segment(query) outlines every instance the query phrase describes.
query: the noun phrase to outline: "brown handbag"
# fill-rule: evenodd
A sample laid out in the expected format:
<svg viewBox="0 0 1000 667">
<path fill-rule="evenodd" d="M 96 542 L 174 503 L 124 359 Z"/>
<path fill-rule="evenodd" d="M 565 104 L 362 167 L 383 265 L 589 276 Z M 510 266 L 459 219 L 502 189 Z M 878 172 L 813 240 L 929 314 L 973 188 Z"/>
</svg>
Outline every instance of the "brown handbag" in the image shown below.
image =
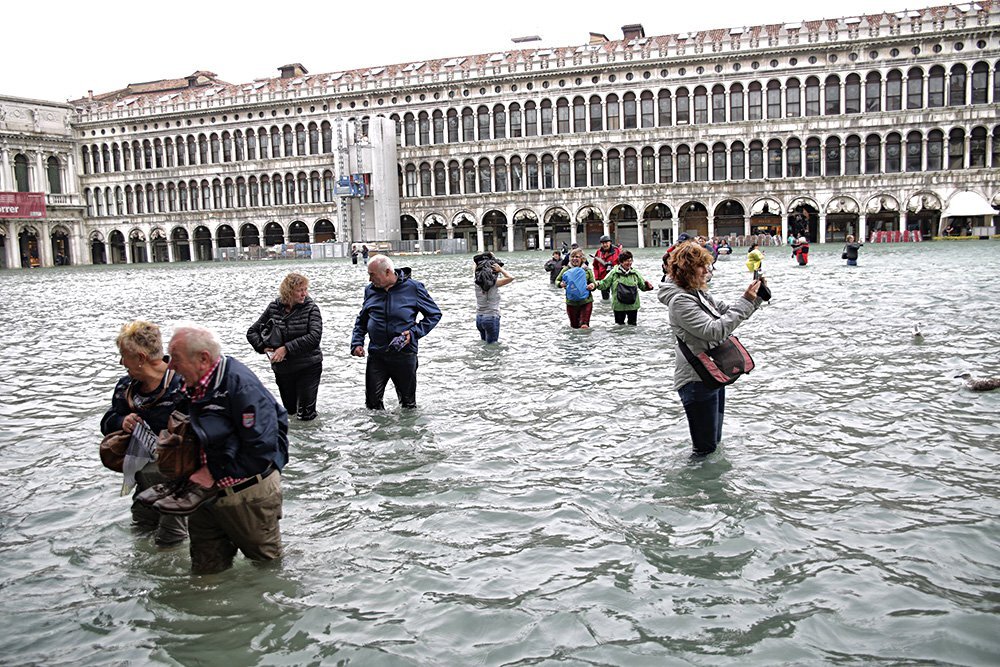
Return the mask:
<svg viewBox="0 0 1000 667">
<path fill-rule="evenodd" d="M 156 448 L 157 457 L 156 462 L 161 473 L 171 479 L 186 478 L 200 468 L 200 449 L 190 424 L 189 416 L 175 409 L 168 419 L 167 428 L 160 432 Z"/>
<path fill-rule="evenodd" d="M 119 430 L 106 435 L 101 442 L 99 448 L 99 455 L 104 466 L 116 472 L 123 472 L 123 467 L 125 455 L 131 439 L 131 434 L 127 433 L 123 430 Z"/>
</svg>

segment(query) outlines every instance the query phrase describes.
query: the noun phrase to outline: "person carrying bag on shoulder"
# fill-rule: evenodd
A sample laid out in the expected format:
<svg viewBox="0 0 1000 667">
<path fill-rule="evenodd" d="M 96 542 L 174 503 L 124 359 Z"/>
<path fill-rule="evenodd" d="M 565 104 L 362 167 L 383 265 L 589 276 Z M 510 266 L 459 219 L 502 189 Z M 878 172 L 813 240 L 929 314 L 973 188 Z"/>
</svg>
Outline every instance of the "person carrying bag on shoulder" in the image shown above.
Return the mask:
<svg viewBox="0 0 1000 667">
<path fill-rule="evenodd" d="M 725 404 L 726 384 L 732 383 L 741 374 L 753 369 L 753 361 L 732 334 L 738 326 L 755 312 L 763 300 L 757 293 L 764 285 L 763 278 L 754 279 L 732 306 L 714 298 L 708 293 L 708 284 L 711 278 L 712 254 L 696 244 L 688 243 L 677 247 L 668 259 L 668 279 L 662 283 L 657 298 L 669 308 L 671 333 L 676 341 L 675 354 L 674 389 L 678 392 L 687 417 L 694 453 L 703 456 L 715 451 L 721 439 Z M 724 355 L 730 361 L 721 368 L 714 368 L 713 358 L 721 361 Z M 722 346 L 733 356 L 716 354 Z"/>
</svg>

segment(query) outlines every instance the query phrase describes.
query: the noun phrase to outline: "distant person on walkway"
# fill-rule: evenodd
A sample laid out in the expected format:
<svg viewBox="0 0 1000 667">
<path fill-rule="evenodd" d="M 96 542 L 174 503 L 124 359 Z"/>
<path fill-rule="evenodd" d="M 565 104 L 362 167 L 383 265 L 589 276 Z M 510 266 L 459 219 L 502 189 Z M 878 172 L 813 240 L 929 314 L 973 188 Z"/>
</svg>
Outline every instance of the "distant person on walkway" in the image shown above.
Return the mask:
<svg viewBox="0 0 1000 667">
<path fill-rule="evenodd" d="M 596 289 L 601 290 L 608 290 L 611 295 L 612 309 L 616 324 L 625 324 L 626 319 L 629 325 L 636 325 L 638 312 L 640 307 L 639 291 L 648 291 L 653 289 L 653 285 L 648 281 L 637 271 L 633 269 L 633 254 L 629 251 L 625 251 L 620 254 L 619 264 L 612 269 L 604 279 L 596 282 Z"/>
<path fill-rule="evenodd" d="M 711 272 L 712 254 L 694 243 L 678 247 L 670 256 L 669 280 L 660 286 L 657 299 L 668 306 L 671 332 L 675 339 L 683 340 L 695 356 L 714 347 L 727 338 L 739 325 L 756 311 L 761 302 L 757 294 L 761 281 L 756 279 L 747 287 L 741 298 L 730 306 L 712 297 L 708 291 L 708 280 Z M 694 453 L 698 455 L 706 455 L 714 451 L 721 439 L 725 404 L 725 386 L 710 388 L 705 384 L 683 354 L 678 343 L 675 347 L 674 389 L 678 391 L 688 422 Z"/>
<path fill-rule="evenodd" d="M 473 257 L 475 265 L 474 278 L 477 307 L 476 314 L 476 325 L 482 340 L 489 344 L 498 342 L 500 326 L 500 299 L 499 288 L 512 282 L 515 278 L 503 267 L 503 263 L 491 253 L 487 252 Z M 557 250 L 553 255 L 558 255 Z"/>
<path fill-rule="evenodd" d="M 365 357 L 364 339 L 369 336 L 368 357 L 366 369 L 366 406 L 371 409 L 384 409 L 383 398 L 388 380 L 393 382 L 401 407 L 415 408 L 416 376 L 418 364 L 418 340 L 428 334 L 441 319 L 442 313 L 423 284 L 409 277 L 409 269 L 396 270 L 390 258 L 385 255 L 376 255 L 368 265 L 368 274 L 371 282 L 365 288 L 363 305 L 354 325 L 351 343 L 351 355 Z"/>
<path fill-rule="evenodd" d="M 544 269 L 549 272 L 550 282 L 554 286 L 557 278 L 563 267 L 562 260 L 562 256 L 559 251 L 553 251 L 552 258 L 545 263 Z"/>
<path fill-rule="evenodd" d="M 189 517 L 191 565 L 195 573 L 211 573 L 230 568 L 237 550 L 256 562 L 280 558 L 282 548 L 279 521 L 282 517 L 281 472 L 288 460 L 288 414 L 254 373 L 238 360 L 221 354 L 221 347 L 214 333 L 200 326 L 191 325 L 177 328 L 170 342 L 170 367 L 183 377 L 190 400 L 188 417 L 201 449 L 201 460 L 205 465 L 193 474 L 183 494 L 164 497 L 153 505 L 164 513 L 181 513 L 197 507 Z"/>
<path fill-rule="evenodd" d="M 366 244 L 362 244 L 361 255 L 365 265 L 367 265 L 369 260 L 370 252 Z"/>
<path fill-rule="evenodd" d="M 186 397 L 182 391 L 182 377 L 169 369 L 164 356 L 161 334 L 158 326 L 147 321 L 137 320 L 123 325 L 116 340 L 121 364 L 128 373 L 117 381 L 113 394 L 111 407 L 101 420 L 101 432 L 105 435 L 121 430 L 131 434 L 137 431 L 147 430 L 154 435 L 166 428 L 168 418 L 173 410 L 186 403 Z M 187 538 L 187 522 L 186 517 L 163 515 L 134 499 L 139 493 L 155 485 L 170 481 L 160 472 L 155 462 L 149 462 L 136 473 L 132 509 L 133 524 L 137 529 L 155 531 L 154 539 L 157 546 L 166 547 L 178 544 Z"/>
<path fill-rule="evenodd" d="M 846 243 L 842 255 L 842 259 L 845 259 L 848 266 L 857 266 L 857 262 L 859 255 L 859 251 L 863 244 L 855 241 L 855 237 L 849 234 L 846 238 Z"/>
<path fill-rule="evenodd" d="M 593 302 L 592 292 L 596 287 L 596 281 L 593 273 L 589 267 L 584 266 L 584 252 L 578 248 L 570 252 L 570 265 L 562 270 L 557 279 L 558 286 L 565 289 L 566 308 L 571 327 L 578 329 L 589 329 Z"/>
<path fill-rule="evenodd" d="M 593 256 L 595 260 L 594 265 L 594 277 L 599 281 L 606 277 L 609 272 L 618 264 L 621 251 L 621 246 L 612 246 L 612 238 L 608 235 L 603 235 L 600 239 L 600 246 Z M 611 293 L 607 290 L 601 290 L 602 300 L 608 300 Z"/>
<path fill-rule="evenodd" d="M 279 296 L 269 304 L 262 314 L 246 333 L 247 340 L 258 353 L 267 354 L 278 386 L 283 406 L 291 414 L 296 414 L 301 421 L 313 420 L 317 415 L 317 397 L 322 371 L 323 356 L 320 347 L 323 325 L 320 309 L 308 294 L 309 280 L 302 274 L 292 272 L 285 277 L 279 288 Z"/>
</svg>

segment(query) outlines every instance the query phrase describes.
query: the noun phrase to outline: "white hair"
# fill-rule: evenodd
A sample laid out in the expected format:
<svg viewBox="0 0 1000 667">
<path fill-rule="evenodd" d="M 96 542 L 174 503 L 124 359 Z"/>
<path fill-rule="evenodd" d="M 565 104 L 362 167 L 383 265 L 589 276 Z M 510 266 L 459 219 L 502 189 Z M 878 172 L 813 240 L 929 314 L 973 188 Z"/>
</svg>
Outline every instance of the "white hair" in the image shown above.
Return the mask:
<svg viewBox="0 0 1000 667">
<path fill-rule="evenodd" d="M 176 341 L 189 359 L 204 351 L 208 353 L 213 361 L 218 359 L 221 355 L 221 345 L 217 336 L 213 331 L 195 323 L 181 322 L 175 328 L 170 342 Z"/>
<path fill-rule="evenodd" d="M 369 262 L 369 267 L 379 272 L 390 272 L 395 271 L 394 263 L 392 261 L 387 255 L 380 254 L 374 256 Z"/>
</svg>

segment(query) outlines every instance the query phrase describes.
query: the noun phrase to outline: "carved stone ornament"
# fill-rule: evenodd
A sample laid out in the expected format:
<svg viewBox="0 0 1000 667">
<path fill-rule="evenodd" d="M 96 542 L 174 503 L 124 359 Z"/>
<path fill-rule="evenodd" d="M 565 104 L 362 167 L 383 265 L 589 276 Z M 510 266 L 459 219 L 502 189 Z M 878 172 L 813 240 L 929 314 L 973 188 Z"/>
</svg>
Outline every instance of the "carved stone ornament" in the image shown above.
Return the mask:
<svg viewBox="0 0 1000 667">
<path fill-rule="evenodd" d="M 781 215 L 782 211 L 781 204 L 772 198 L 763 198 L 754 203 L 751 208 L 751 215 L 755 215 L 765 213 L 771 215 Z"/>
<path fill-rule="evenodd" d="M 592 213 L 598 219 L 603 220 L 603 216 L 600 210 L 592 206 L 587 205 L 580 209 L 577 214 L 576 218 L 578 222 L 583 222 L 588 219 Z"/>
<path fill-rule="evenodd" d="M 831 201 L 827 208 L 828 214 L 857 214 L 859 210 L 858 204 L 852 199 L 845 197 L 838 197 Z"/>
<path fill-rule="evenodd" d="M 537 215 L 532 211 L 528 209 L 522 209 L 517 212 L 514 217 L 514 222 L 521 221 L 526 221 L 537 222 Z"/>
<path fill-rule="evenodd" d="M 937 211 L 941 210 L 941 200 L 935 195 L 927 193 L 922 193 L 911 196 L 907 202 L 906 208 L 909 213 L 916 213 L 922 211 Z"/>
<path fill-rule="evenodd" d="M 894 198 L 884 195 L 882 196 L 873 197 L 868 203 L 866 207 L 866 212 L 873 214 L 878 213 L 883 211 L 888 212 L 893 212 L 898 210 L 898 204 Z"/>
<path fill-rule="evenodd" d="M 424 226 L 428 227 L 435 224 L 445 225 L 445 221 L 442 216 L 435 214 L 430 214 L 424 221 Z"/>
</svg>

